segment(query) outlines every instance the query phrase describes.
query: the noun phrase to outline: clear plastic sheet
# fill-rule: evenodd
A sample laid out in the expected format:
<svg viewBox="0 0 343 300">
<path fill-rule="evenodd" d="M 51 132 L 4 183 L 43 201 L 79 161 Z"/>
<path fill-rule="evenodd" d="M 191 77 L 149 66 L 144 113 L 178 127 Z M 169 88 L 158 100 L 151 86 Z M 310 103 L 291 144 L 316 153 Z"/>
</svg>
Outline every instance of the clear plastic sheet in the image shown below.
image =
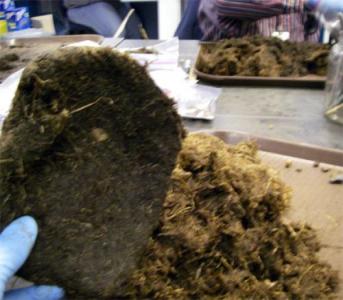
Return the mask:
<svg viewBox="0 0 343 300">
<path fill-rule="evenodd" d="M 213 120 L 215 116 L 216 102 L 221 92 L 220 88 L 213 87 L 199 84 L 198 81 L 190 77 L 186 71 L 178 65 L 179 51 L 179 41 L 176 37 L 172 39 L 146 48 L 124 49 L 119 50 L 127 53 L 133 58 L 137 60 L 140 64 L 146 66 L 150 75 L 158 86 L 170 97 L 174 99 L 179 113 L 182 117 L 196 119 Z"/>
</svg>

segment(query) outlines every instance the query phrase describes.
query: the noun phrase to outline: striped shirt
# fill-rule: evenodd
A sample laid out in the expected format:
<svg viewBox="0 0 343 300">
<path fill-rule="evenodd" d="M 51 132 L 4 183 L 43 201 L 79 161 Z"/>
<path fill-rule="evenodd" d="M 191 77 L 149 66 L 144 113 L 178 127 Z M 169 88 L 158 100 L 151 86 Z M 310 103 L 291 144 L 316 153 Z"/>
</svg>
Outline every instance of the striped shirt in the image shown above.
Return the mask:
<svg viewBox="0 0 343 300">
<path fill-rule="evenodd" d="M 203 40 L 217 40 L 225 38 L 230 38 L 241 37 L 247 35 L 254 35 L 271 36 L 274 31 L 286 31 L 290 33 L 290 40 L 295 41 L 319 41 L 319 30 L 315 28 L 314 32 L 306 32 L 305 28 L 305 24 L 309 15 L 305 10 L 304 0 L 198 0 L 201 1 L 199 9 L 199 23 L 204 35 Z"/>
</svg>

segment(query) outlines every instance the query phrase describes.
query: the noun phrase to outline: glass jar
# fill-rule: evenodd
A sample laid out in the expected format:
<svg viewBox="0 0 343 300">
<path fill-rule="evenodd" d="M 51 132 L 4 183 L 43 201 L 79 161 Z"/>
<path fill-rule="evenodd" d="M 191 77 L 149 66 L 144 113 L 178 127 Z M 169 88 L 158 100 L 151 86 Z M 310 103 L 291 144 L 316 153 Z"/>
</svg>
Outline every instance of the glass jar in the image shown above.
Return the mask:
<svg viewBox="0 0 343 300">
<path fill-rule="evenodd" d="M 343 124 L 343 31 L 341 31 L 339 38 L 339 42 L 333 46 L 329 58 L 329 63 L 327 80 L 326 85 L 326 93 L 325 114 L 329 119 L 338 123 Z"/>
</svg>

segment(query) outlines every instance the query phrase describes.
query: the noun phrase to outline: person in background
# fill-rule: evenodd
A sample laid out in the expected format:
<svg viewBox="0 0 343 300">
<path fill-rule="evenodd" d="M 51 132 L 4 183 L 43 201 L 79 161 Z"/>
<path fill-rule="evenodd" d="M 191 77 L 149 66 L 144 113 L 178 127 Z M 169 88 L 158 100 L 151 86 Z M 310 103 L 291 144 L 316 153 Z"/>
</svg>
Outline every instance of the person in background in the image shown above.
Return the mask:
<svg viewBox="0 0 343 300">
<path fill-rule="evenodd" d="M 92 29 L 97 33 L 107 37 L 112 37 L 118 28 L 130 9 L 130 5 L 116 1 L 109 2 L 97 0 L 64 0 L 64 5 L 67 10 L 67 18 L 74 23 L 86 26 Z M 123 36 L 129 39 L 140 39 L 141 37 L 139 29 L 141 23 L 136 14 L 133 14 L 130 19 L 125 29 Z"/>
<path fill-rule="evenodd" d="M 200 28 L 199 25 L 197 15 L 198 17 L 198 12 L 200 1 L 198 0 L 187 0 L 186 5 L 180 24 L 179 24 L 175 34 L 179 39 L 193 40 L 194 39 L 198 40 L 202 38 L 202 33 Z"/>
<path fill-rule="evenodd" d="M 270 0 L 266 1 L 260 0 L 201 0 L 198 17 L 200 26 L 203 33 L 203 40 L 216 40 L 226 38 L 235 38 L 250 35 L 272 36 L 274 32 L 288 32 L 290 41 L 319 41 L 319 23 L 314 16 L 314 12 L 318 9 L 322 11 L 340 9 L 343 5 L 343 0 Z"/>
</svg>

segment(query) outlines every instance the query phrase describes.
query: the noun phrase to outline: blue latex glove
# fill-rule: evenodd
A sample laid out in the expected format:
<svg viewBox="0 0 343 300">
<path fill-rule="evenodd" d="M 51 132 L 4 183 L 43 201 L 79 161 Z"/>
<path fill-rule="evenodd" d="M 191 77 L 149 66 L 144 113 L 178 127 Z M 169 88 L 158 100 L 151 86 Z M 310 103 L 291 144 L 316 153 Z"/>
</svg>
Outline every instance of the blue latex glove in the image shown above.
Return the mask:
<svg viewBox="0 0 343 300">
<path fill-rule="evenodd" d="M 343 1 L 341 0 L 307 0 L 307 4 L 309 7 L 311 9 L 319 11 L 321 13 L 328 13 L 343 12 Z"/>
<path fill-rule="evenodd" d="M 26 288 L 12 290 L 5 293 L 5 286 L 7 282 L 18 270 L 23 264 L 27 258 L 35 242 L 38 232 L 38 228 L 37 224 L 33 218 L 28 216 L 25 216 L 17 219 L 7 226 L 0 235 L 0 299 L 7 300 L 59 300 L 64 297 L 64 293 L 63 289 L 53 286 L 33 286 Z"/>
</svg>

